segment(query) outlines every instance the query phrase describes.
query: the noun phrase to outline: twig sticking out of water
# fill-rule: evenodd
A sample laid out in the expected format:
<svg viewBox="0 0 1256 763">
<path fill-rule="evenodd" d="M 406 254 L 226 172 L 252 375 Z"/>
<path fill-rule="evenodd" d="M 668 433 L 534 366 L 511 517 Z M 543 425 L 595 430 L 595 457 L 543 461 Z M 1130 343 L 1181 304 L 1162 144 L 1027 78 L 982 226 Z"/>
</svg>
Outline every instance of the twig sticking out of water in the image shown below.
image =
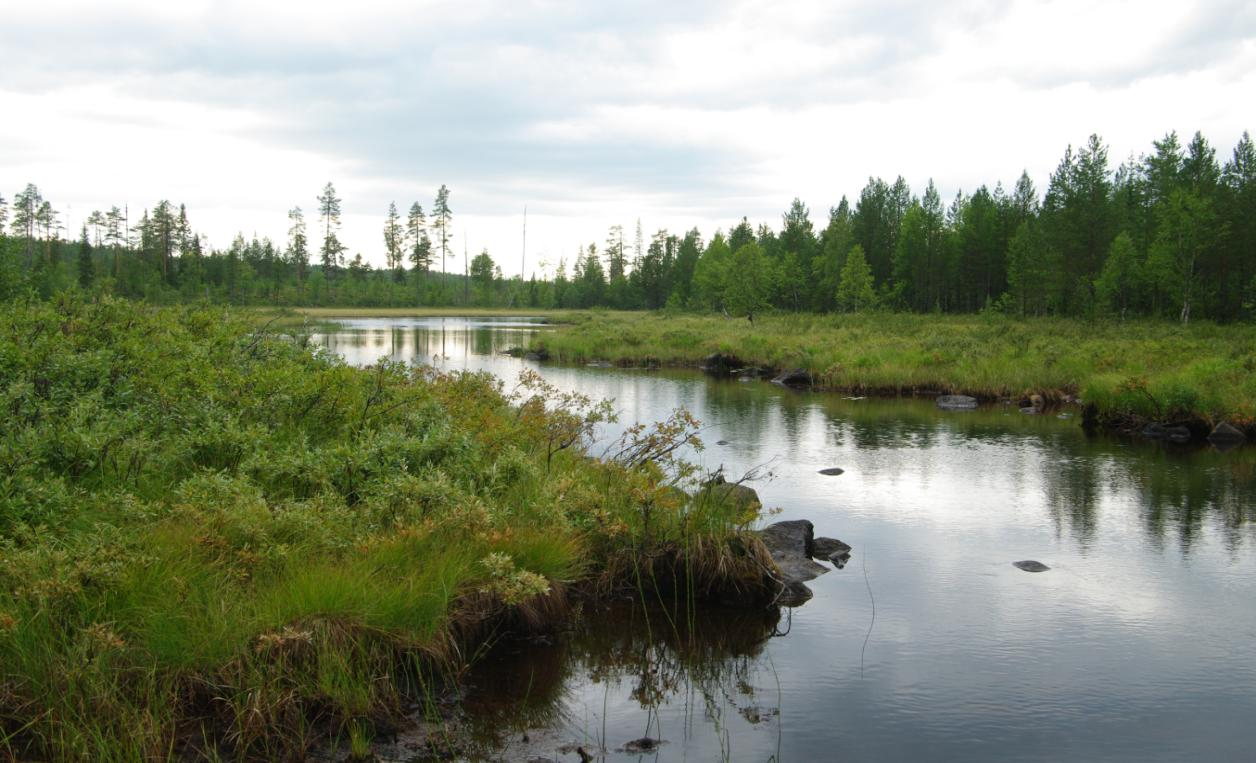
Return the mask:
<svg viewBox="0 0 1256 763">
<path fill-rule="evenodd" d="M 875 623 L 876 613 L 875 599 L 870 585 L 867 573 L 866 564 L 867 555 L 866 550 L 861 556 L 864 577 L 872 608 L 872 616 L 867 634 L 866 634 L 861 651 L 861 680 L 864 675 L 864 663 L 866 648 Z"/>
</svg>

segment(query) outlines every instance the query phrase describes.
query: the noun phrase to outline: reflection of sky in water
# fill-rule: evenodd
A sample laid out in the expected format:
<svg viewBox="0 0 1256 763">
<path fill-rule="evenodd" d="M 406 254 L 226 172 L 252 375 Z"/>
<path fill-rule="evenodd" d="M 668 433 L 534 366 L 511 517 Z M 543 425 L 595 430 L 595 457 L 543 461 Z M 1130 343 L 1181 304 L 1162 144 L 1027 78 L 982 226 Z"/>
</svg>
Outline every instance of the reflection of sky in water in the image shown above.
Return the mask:
<svg viewBox="0 0 1256 763">
<path fill-rule="evenodd" d="M 627 422 L 660 420 L 678 405 L 688 407 L 704 422 L 706 449 L 694 458 L 734 475 L 766 463 L 775 477 L 756 486 L 767 505 L 782 507 L 782 516 L 811 518 L 819 533 L 837 536 L 856 547 L 850 566 L 814 581 L 815 600 L 794 612 L 790 635 L 773 641 L 754 671 L 753 683 L 776 704 L 776 676 L 781 681 L 780 718 L 753 726 L 735 717 L 722 722 L 734 760 L 763 760 L 777 751 L 777 730 L 784 760 L 815 760 L 835 757 L 1048 760 L 1073 759 L 1248 759 L 1256 743 L 1256 544 L 1256 456 L 1250 448 L 1223 454 L 1210 451 L 1170 452 L 1155 446 L 1086 438 L 1075 422 L 999 409 L 944 414 L 923 401 L 849 401 L 835 395 L 799 394 L 763 383 L 717 382 L 692 373 L 547 366 L 500 355 L 538 329 L 527 321 L 437 319 L 349 321 L 322 342 L 354 364 L 384 357 L 495 372 L 509 383 L 523 367 L 537 368 L 555 386 L 615 400 L 622 421 L 604 434 L 612 439 Z M 694 721 L 690 704 L 677 699 L 659 709 L 667 759 L 720 757 L 719 733 L 711 722 Z M 624 740 L 640 736 L 644 713 L 624 690 L 604 698 L 605 686 L 572 680 L 567 701 L 572 717 L 599 715 L 606 699 L 610 725 Z M 1019 572 L 1009 562 L 1027 558 L 1042 560 L 1053 570 L 1037 575 Z M 863 565 L 876 598 L 876 624 L 860 663 L 871 612 Z M 824 477 L 815 472 L 831 465 L 847 469 L 841 477 Z"/>
</svg>

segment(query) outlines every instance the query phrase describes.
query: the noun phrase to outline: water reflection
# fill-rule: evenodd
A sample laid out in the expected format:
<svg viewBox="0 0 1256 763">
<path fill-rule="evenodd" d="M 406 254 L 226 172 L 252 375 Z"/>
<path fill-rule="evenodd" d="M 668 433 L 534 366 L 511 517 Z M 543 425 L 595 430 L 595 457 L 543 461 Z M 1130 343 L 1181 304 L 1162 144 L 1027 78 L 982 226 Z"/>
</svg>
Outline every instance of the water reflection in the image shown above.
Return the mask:
<svg viewBox="0 0 1256 763">
<path fill-rule="evenodd" d="M 610 441 L 630 422 L 659 420 L 682 404 L 705 422 L 705 451 L 689 454 L 707 468 L 737 474 L 767 463 L 774 478 L 755 485 L 766 503 L 856 547 L 851 565 L 813 581 L 814 600 L 794 612 L 789 637 L 722 651 L 718 640 L 730 626 L 710 625 L 693 632 L 712 643 L 710 661 L 687 660 L 687 646 L 656 626 L 652 637 L 614 632 L 621 640 L 531 645 L 515 664 L 504 658 L 481 686 L 503 685 L 499 699 L 472 699 L 477 713 L 508 729 L 523 686 L 555 714 L 546 723 L 570 737 L 576 729 L 613 747 L 657 724 L 669 742 L 659 759 L 813 760 L 860 756 L 876 760 L 1246 759 L 1256 740 L 1256 551 L 1256 447 L 1226 452 L 1086 436 L 1076 422 L 998 407 L 946 413 L 921 400 L 849 400 L 840 395 L 798 393 L 761 382 L 714 381 L 694 372 L 548 366 L 500 354 L 543 328 L 527 321 L 425 320 L 354 321 L 321 339 L 328 348 L 361 365 L 383 357 L 492 372 L 507 380 L 532 367 L 560 388 L 615 400 L 622 419 L 603 433 Z M 1039 575 L 1024 574 L 1009 563 L 1034 558 L 1053 568 Z M 817 474 L 834 465 L 846 471 L 836 478 Z M 751 725 L 741 711 L 751 714 L 771 721 Z M 738 694 L 742 679 L 755 696 Z"/>
<path fill-rule="evenodd" d="M 678 613 L 661 607 L 622 602 L 605 610 L 588 613 L 565 638 L 500 642 L 472 668 L 466 679 L 468 690 L 462 701 L 484 755 L 499 754 L 505 749 L 522 760 L 580 746 L 598 757 L 610 755 L 643 736 L 664 742 L 660 750 L 679 753 L 686 739 L 704 735 L 715 746 L 736 736 L 745 745 L 747 733 L 756 736 L 756 745 L 775 745 L 778 737 L 779 697 L 777 687 L 760 685 L 763 651 L 770 637 L 781 635 L 779 610 L 738 610 L 716 607 Z"/>
</svg>

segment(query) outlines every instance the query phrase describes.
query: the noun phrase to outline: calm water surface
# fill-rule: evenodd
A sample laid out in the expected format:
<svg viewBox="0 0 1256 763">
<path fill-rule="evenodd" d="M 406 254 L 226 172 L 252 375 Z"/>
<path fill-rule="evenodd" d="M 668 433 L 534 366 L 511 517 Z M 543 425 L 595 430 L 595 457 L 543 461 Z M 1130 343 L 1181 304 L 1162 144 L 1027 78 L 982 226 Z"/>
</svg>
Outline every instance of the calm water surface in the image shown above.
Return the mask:
<svg viewBox="0 0 1256 763">
<path fill-rule="evenodd" d="M 559 387 L 614 400 L 621 421 L 603 434 L 608 440 L 633 421 L 655 421 L 684 405 L 704 422 L 706 449 L 693 458 L 734 475 L 765 465 L 772 477 L 755 485 L 765 504 L 855 546 L 851 563 L 812 582 L 813 600 L 776 618 L 758 613 L 704 612 L 696 623 L 671 623 L 658 612 L 591 616 L 586 630 L 560 643 L 505 644 L 473 674 L 467 706 L 503 759 L 577 759 L 557 751 L 565 741 L 603 749 L 608 760 L 1053 760 L 1256 760 L 1256 451 L 1170 450 L 1155 445 L 1086 437 L 1075 421 L 999 408 L 943 413 L 926 401 L 848 400 L 839 395 L 797 393 L 765 383 L 709 380 L 698 373 L 552 366 L 503 356 L 541 327 L 528 319 L 350 319 L 317 340 L 355 365 L 386 358 L 492 372 L 509 381 L 530 367 Z M 647 734 L 668 742 L 648 755 L 617 751 L 624 743 Z M 1020 572 L 1010 562 L 1037 559 L 1053 568 L 1042 575 Z M 816 474 L 829 465 L 847 470 L 836 478 Z"/>
</svg>

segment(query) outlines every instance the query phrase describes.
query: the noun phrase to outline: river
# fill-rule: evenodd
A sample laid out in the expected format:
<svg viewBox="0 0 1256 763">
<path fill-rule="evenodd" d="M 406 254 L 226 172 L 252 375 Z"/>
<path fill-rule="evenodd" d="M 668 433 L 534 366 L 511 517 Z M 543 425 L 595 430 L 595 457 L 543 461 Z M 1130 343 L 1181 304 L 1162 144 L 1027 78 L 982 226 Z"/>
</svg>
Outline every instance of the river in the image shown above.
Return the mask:
<svg viewBox="0 0 1256 763">
<path fill-rule="evenodd" d="M 804 518 L 855 548 L 850 563 L 811 582 L 814 599 L 779 616 L 714 610 L 680 623 L 643 610 L 589 613 L 581 631 L 557 642 L 502 643 L 470 673 L 464 705 L 493 758 L 575 760 L 574 743 L 610 760 L 814 761 L 835 759 L 964 761 L 1153 760 L 1253 760 L 1256 747 L 1256 447 L 1223 452 L 1086 436 L 1075 418 L 1024 415 L 1011 406 L 945 413 L 926 400 L 853 400 L 837 394 L 796 392 L 764 382 L 716 381 L 694 371 L 571 367 L 510 358 L 501 352 L 546 328 L 530 319 L 348 319 L 313 338 L 354 365 L 385 358 L 492 372 L 509 383 L 528 367 L 558 387 L 614 401 L 620 423 L 604 428 L 604 442 L 634 421 L 657 421 L 682 405 L 703 421 L 705 449 L 691 458 L 734 477 L 756 468 L 767 476 L 753 485 L 781 519 Z M 627 742 L 645 736 L 666 740 L 656 751 L 621 751 Z M 1042 561 L 1052 569 L 1034 575 L 1011 566 L 1024 558 Z M 845 474 L 825 477 L 817 471 L 835 465 Z"/>
</svg>

